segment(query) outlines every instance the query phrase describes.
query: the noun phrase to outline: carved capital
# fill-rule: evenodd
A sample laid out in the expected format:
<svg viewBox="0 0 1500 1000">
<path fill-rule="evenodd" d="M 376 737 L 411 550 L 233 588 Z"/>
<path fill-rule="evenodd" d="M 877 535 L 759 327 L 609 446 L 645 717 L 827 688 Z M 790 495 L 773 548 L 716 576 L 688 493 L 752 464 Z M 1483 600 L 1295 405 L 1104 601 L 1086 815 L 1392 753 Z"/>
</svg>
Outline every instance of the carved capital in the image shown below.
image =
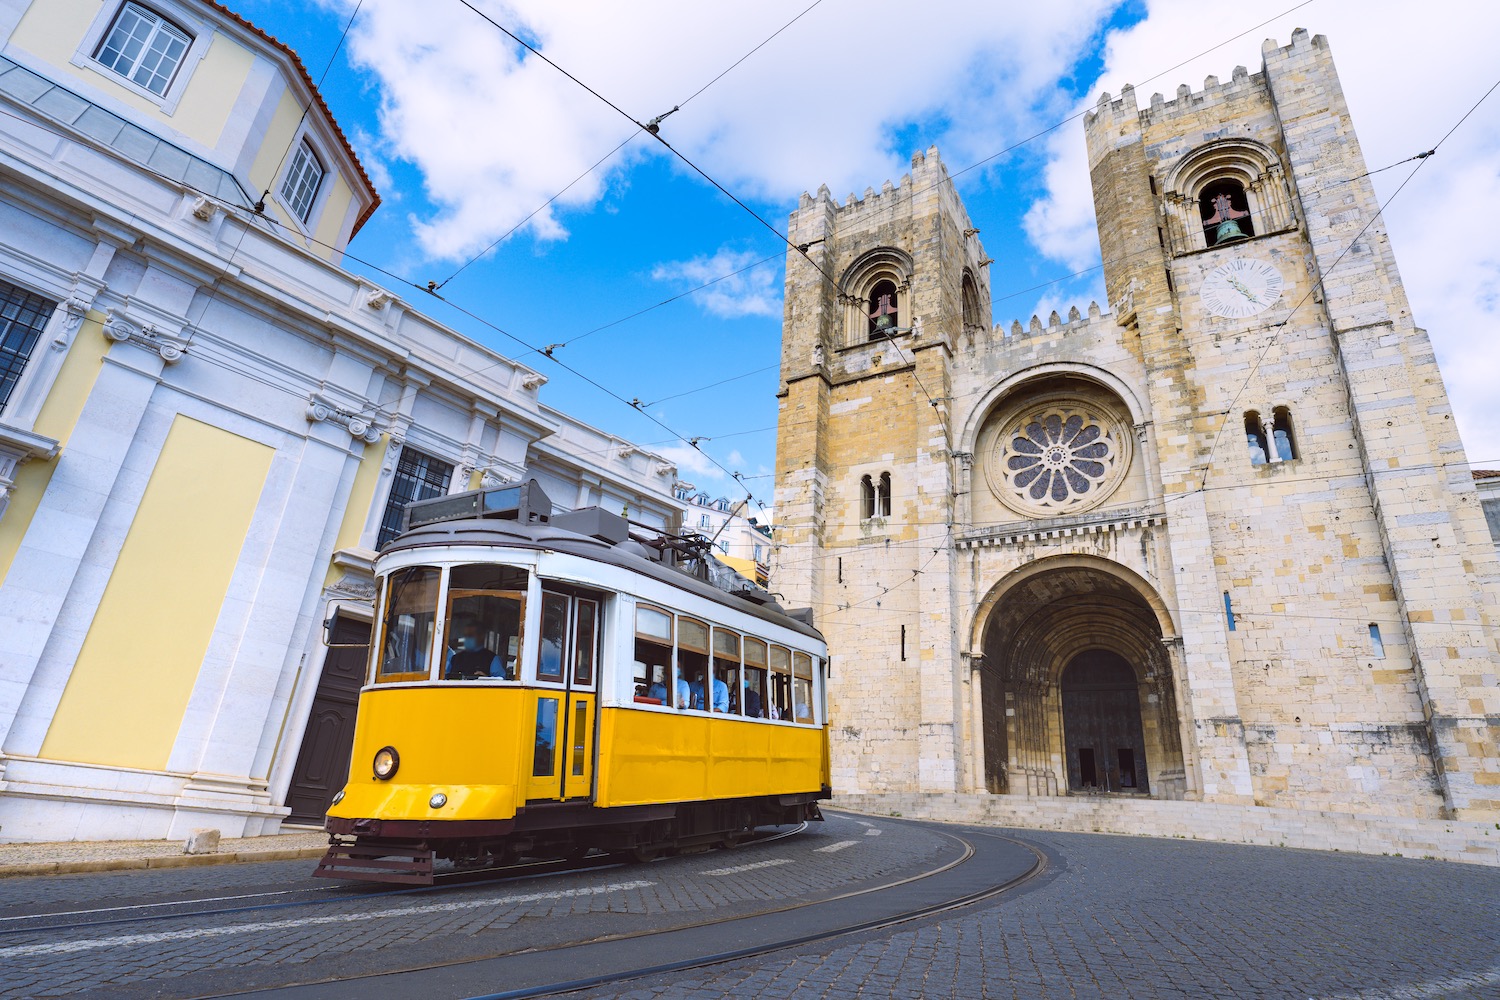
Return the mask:
<svg viewBox="0 0 1500 1000">
<path fill-rule="evenodd" d="M 315 394 L 310 396 L 306 411 L 307 420 L 311 423 L 330 422 L 344 427 L 353 438 L 372 444 L 379 440 L 382 432 L 370 418 L 360 413 L 345 410 Z"/>
<path fill-rule="evenodd" d="M 529 391 L 534 391 L 538 389 L 548 381 L 547 377 L 535 372 L 529 372 L 521 378 L 521 389 Z"/>
<path fill-rule="evenodd" d="M 188 345 L 185 341 L 162 332 L 150 325 L 138 327 L 110 310 L 102 326 L 105 338 L 117 343 L 131 343 L 157 353 L 166 365 L 174 365 L 185 357 Z"/>
<path fill-rule="evenodd" d="M 395 296 L 390 292 L 382 288 L 372 288 L 366 293 L 365 306 L 374 311 L 381 311 L 395 301 Z"/>
<path fill-rule="evenodd" d="M 191 210 L 192 215 L 197 219 L 204 222 L 210 222 L 218 212 L 219 206 L 207 196 L 200 196 L 193 204 Z"/>
</svg>

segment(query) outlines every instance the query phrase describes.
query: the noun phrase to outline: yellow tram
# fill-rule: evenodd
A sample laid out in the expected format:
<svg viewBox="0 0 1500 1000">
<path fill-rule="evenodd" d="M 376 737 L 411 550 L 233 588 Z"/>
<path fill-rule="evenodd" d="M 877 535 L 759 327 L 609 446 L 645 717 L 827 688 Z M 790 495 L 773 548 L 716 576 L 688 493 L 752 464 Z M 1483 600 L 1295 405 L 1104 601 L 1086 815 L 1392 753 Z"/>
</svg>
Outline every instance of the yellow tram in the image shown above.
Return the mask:
<svg viewBox="0 0 1500 1000">
<path fill-rule="evenodd" d="M 718 566 L 701 543 L 671 536 L 632 537 L 627 520 L 594 507 L 557 516 L 535 479 L 519 485 L 464 493 L 409 505 L 406 530 L 384 549 L 375 565 L 379 596 L 367 685 L 361 689 L 349 779 L 327 813 L 331 845 L 316 874 L 331 877 L 429 883 L 435 857 L 468 867 L 527 856 L 560 857 L 598 848 L 649 859 L 666 850 L 741 840 L 757 826 L 821 818 L 816 801 L 829 797 L 825 643 L 808 621 L 783 611 L 766 594 Z M 717 569 L 739 584 L 738 594 L 712 582 Z"/>
</svg>

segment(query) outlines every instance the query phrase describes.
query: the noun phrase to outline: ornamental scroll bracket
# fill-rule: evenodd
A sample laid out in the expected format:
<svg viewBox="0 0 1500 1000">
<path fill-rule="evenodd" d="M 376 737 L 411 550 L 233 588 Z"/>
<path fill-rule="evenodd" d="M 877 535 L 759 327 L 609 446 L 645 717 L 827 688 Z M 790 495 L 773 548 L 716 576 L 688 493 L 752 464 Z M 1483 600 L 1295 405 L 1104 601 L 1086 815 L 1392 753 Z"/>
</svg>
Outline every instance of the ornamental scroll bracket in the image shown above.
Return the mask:
<svg viewBox="0 0 1500 1000">
<path fill-rule="evenodd" d="M 139 327 L 114 314 L 110 309 L 102 326 L 105 338 L 118 343 L 131 343 L 157 353 L 165 364 L 174 365 L 184 358 L 187 348 L 187 341 L 167 334 L 150 325 Z"/>
<path fill-rule="evenodd" d="M 369 418 L 357 413 L 345 410 L 323 397 L 313 393 L 309 398 L 306 415 L 310 423 L 329 422 L 345 427 L 351 436 L 372 445 L 380 439 L 382 432 Z"/>
</svg>

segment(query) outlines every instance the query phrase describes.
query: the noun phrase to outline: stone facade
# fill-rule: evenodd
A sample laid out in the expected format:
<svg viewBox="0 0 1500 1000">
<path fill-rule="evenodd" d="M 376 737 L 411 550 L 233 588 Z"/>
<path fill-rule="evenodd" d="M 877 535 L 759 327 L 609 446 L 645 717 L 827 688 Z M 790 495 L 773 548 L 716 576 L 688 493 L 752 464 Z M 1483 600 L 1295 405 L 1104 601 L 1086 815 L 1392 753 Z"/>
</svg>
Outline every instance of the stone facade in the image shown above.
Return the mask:
<svg viewBox="0 0 1500 1000">
<path fill-rule="evenodd" d="M 935 149 L 914 156 L 912 174 L 839 205 L 823 187 L 793 212 L 786 284 L 773 589 L 814 609 L 832 649 L 833 778 L 838 793 L 989 792 L 1028 795 L 1103 794 L 1429 819 L 1482 819 L 1500 814 L 1500 661 L 1496 616 L 1500 569 L 1426 332 L 1415 327 L 1326 41 L 1299 30 L 1286 47 L 1266 42 L 1262 69 L 1137 106 L 1132 90 L 1102 98 L 1085 121 L 1109 307 L 991 326 L 986 254 Z"/>
</svg>

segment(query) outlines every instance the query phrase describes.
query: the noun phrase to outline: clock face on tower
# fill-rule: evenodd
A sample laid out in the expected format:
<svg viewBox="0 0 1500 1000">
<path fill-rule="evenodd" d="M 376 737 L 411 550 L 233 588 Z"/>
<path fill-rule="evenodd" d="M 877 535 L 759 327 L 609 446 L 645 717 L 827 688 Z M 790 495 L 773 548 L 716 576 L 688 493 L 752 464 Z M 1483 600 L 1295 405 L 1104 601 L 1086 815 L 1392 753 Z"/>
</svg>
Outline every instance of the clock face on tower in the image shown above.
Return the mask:
<svg viewBox="0 0 1500 1000">
<path fill-rule="evenodd" d="M 1205 308 L 1216 316 L 1240 319 L 1257 315 L 1274 305 L 1281 296 L 1284 286 L 1284 279 L 1275 266 L 1266 261 L 1250 258 L 1235 258 L 1213 269 L 1204 279 L 1200 294 Z"/>
</svg>

